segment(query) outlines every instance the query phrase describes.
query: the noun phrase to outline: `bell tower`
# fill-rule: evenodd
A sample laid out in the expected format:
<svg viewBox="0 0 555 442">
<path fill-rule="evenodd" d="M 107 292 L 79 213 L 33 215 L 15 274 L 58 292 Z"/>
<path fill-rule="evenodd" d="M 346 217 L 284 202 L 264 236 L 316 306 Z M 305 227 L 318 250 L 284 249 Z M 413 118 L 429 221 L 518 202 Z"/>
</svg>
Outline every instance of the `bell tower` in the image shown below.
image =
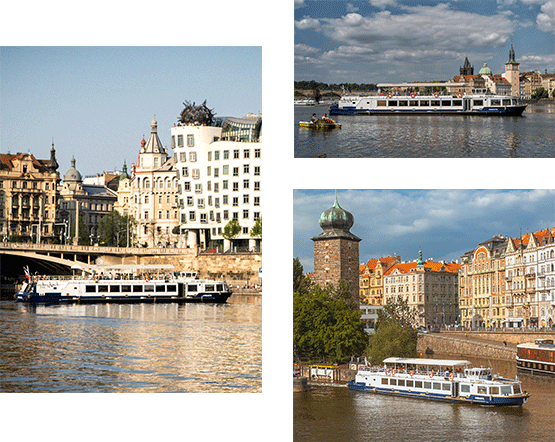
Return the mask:
<svg viewBox="0 0 555 442">
<path fill-rule="evenodd" d="M 505 65 L 505 78 L 511 85 L 511 95 L 515 97 L 520 97 L 520 84 L 519 67 L 519 63 L 515 61 L 515 54 L 512 43 L 509 53 L 509 61 Z"/>
</svg>

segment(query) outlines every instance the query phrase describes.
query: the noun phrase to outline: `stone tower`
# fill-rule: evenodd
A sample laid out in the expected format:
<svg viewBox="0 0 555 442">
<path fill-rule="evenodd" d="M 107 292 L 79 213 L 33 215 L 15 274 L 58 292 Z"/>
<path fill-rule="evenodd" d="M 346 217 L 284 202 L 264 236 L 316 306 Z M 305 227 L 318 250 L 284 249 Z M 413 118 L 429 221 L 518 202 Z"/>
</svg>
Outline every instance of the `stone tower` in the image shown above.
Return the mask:
<svg viewBox="0 0 555 442">
<path fill-rule="evenodd" d="M 354 223 L 353 215 L 339 206 L 336 193 L 334 205 L 320 215 L 319 224 L 323 231 L 312 239 L 314 243 L 314 282 L 323 288 L 329 284 L 337 286 L 341 279 L 348 281 L 353 299 L 358 305 L 359 301 L 359 243 L 361 239 L 349 232 Z"/>
<path fill-rule="evenodd" d="M 474 75 L 474 69 L 472 65 L 470 63 L 467 57 L 465 57 L 465 61 L 463 67 L 460 67 L 460 76 Z"/>
<path fill-rule="evenodd" d="M 515 97 L 520 97 L 520 88 L 519 63 L 515 61 L 515 54 L 512 43 L 509 53 L 509 61 L 505 65 L 505 78 L 511 85 L 511 95 Z"/>
</svg>

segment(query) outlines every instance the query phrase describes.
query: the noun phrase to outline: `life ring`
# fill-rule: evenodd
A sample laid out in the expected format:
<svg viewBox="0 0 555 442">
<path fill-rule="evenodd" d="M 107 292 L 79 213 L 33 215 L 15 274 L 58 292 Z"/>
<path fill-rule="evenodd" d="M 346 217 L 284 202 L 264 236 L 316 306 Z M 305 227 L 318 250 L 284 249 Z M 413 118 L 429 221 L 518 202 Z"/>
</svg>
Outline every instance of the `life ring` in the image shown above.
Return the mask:
<svg viewBox="0 0 555 442">
<path fill-rule="evenodd" d="M 415 94 L 414 92 L 410 94 L 411 98 L 414 98 L 416 96 L 416 92 Z"/>
<path fill-rule="evenodd" d="M 433 378 L 434 373 L 433 372 L 432 370 L 429 374 L 430 379 Z"/>
<path fill-rule="evenodd" d="M 438 98 L 439 96 L 439 92 L 438 94 L 437 92 L 433 94 L 435 98 Z"/>
<path fill-rule="evenodd" d="M 389 93 L 387 94 L 388 98 L 392 98 L 392 95 L 393 94 Z"/>
<path fill-rule="evenodd" d="M 449 375 L 449 379 L 452 381 L 454 378 L 454 374 L 452 373 Z"/>
<path fill-rule="evenodd" d="M 456 95 L 460 98 L 464 97 L 462 96 L 464 95 L 460 92 Z"/>
<path fill-rule="evenodd" d="M 413 371 L 410 371 L 409 373 L 410 377 L 413 377 L 413 373 L 414 375 Z"/>
<path fill-rule="evenodd" d="M 392 376 L 396 375 L 395 374 L 395 370 L 393 369 L 391 373 Z"/>
</svg>

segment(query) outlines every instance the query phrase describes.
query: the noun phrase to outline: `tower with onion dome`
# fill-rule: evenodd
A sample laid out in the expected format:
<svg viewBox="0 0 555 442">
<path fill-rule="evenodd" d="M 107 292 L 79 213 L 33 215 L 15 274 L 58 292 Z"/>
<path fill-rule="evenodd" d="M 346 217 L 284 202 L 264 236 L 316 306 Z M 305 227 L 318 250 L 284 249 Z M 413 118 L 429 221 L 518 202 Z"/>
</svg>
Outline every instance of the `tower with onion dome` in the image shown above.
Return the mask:
<svg viewBox="0 0 555 442">
<path fill-rule="evenodd" d="M 319 224 L 322 229 L 320 234 L 312 238 L 314 242 L 314 274 L 313 281 L 322 288 L 330 284 L 336 287 L 341 279 L 349 282 L 353 300 L 359 303 L 359 243 L 361 239 L 351 233 L 350 229 L 354 223 L 353 215 L 339 206 L 336 193 L 334 205 L 322 213 L 319 220 Z"/>
</svg>

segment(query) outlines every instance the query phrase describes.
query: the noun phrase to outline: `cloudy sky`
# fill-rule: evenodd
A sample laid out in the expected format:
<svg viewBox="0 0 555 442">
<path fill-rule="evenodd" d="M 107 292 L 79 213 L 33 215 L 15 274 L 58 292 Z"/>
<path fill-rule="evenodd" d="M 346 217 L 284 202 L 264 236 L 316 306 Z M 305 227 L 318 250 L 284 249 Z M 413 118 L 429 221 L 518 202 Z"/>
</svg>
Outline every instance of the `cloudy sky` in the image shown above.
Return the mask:
<svg viewBox="0 0 555 442">
<path fill-rule="evenodd" d="M 512 42 L 522 72 L 528 70 L 555 71 L 555 0 L 368 0 L 364 1 L 326 0 L 295 0 L 295 80 L 313 80 L 329 83 L 353 82 L 364 83 L 447 80 L 457 75 L 467 56 L 476 73 L 486 62 L 495 74 L 503 73 Z"/>
<path fill-rule="evenodd" d="M 363 240 L 359 244 L 360 262 L 366 262 L 372 258 L 397 255 L 404 261 L 416 260 L 420 248 L 425 259 L 432 258 L 436 261 L 443 260 L 459 260 L 464 253 L 474 249 L 479 243 L 499 234 L 513 237 L 554 226 L 555 214 L 555 190 L 338 190 L 338 201 L 340 206 L 354 215 L 354 226 L 350 231 Z M 322 212 L 333 206 L 335 190 L 295 190 L 293 194 L 294 238 L 294 256 L 299 258 L 306 273 L 313 270 L 313 237 L 321 232 L 318 221 Z"/>
</svg>

